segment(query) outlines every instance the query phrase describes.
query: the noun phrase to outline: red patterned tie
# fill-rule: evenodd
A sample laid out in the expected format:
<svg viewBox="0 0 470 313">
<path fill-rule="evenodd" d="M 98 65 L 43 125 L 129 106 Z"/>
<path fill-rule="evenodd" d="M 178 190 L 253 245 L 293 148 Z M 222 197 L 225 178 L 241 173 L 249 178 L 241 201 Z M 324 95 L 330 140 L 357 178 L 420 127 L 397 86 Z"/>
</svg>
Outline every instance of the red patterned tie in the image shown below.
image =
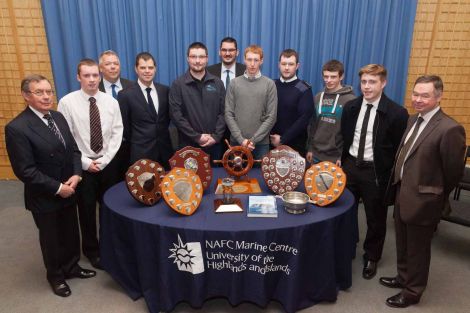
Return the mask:
<svg viewBox="0 0 470 313">
<path fill-rule="evenodd" d="M 98 108 L 96 104 L 96 100 L 93 96 L 89 98 L 90 106 L 89 112 L 90 116 L 90 148 L 96 153 L 102 150 L 103 146 L 103 142 L 102 131 L 101 127 L 100 114 Z"/>
</svg>

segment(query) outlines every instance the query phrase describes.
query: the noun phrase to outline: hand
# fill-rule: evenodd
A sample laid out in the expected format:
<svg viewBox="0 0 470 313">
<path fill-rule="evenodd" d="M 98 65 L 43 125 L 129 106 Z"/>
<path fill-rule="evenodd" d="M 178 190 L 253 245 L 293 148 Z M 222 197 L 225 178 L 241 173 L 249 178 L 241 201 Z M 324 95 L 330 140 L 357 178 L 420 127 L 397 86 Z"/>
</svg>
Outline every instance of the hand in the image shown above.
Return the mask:
<svg viewBox="0 0 470 313">
<path fill-rule="evenodd" d="M 74 189 L 75 191 L 76 187 L 81 180 L 81 177 L 78 175 L 72 175 L 67 181 L 63 183 L 63 185 L 67 185 Z"/>
<path fill-rule="evenodd" d="M 197 141 L 200 146 L 204 146 L 207 142 L 210 139 L 207 137 L 211 135 L 205 134 L 201 134 L 200 138 L 197 140 L 199 141 Z"/>
<path fill-rule="evenodd" d="M 309 163 L 313 163 L 313 152 L 308 152 L 307 151 L 306 158 Z"/>
<path fill-rule="evenodd" d="M 251 151 L 253 151 L 255 148 L 255 146 L 253 142 L 252 142 L 248 139 L 244 139 L 242 143 L 242 146 L 247 148 Z"/>
<path fill-rule="evenodd" d="M 75 193 L 75 190 L 71 187 L 69 185 L 63 184 L 62 185 L 60 189 L 59 196 L 63 198 L 67 198 L 71 196 Z"/>
<path fill-rule="evenodd" d="M 270 140 L 272 145 L 275 147 L 279 146 L 281 143 L 281 136 L 277 134 L 272 134 L 274 135 L 270 135 Z"/>
<path fill-rule="evenodd" d="M 206 135 L 207 140 L 206 143 L 199 145 L 202 147 L 208 147 L 214 145 L 216 142 L 214 138 L 209 134 L 203 134 Z"/>
<path fill-rule="evenodd" d="M 95 173 L 100 171 L 100 169 L 98 165 L 101 163 L 95 160 L 93 160 L 90 165 L 88 169 L 86 170 L 89 172 Z"/>
</svg>

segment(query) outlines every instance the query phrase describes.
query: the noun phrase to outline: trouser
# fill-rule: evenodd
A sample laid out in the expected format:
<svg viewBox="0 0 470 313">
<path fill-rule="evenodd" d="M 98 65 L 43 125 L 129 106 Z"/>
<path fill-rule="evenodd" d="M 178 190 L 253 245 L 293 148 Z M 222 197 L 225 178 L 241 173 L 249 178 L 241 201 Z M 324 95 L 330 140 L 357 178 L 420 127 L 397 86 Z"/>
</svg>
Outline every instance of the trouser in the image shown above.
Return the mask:
<svg viewBox="0 0 470 313">
<path fill-rule="evenodd" d="M 65 207 L 56 211 L 44 213 L 32 212 L 33 218 L 39 231 L 39 239 L 44 263 L 47 273 L 47 278 L 49 282 L 56 282 L 60 280 L 64 280 L 66 275 L 73 270 L 80 258 L 80 241 L 76 205 Z"/>
<path fill-rule="evenodd" d="M 358 233 L 357 210 L 359 199 L 362 198 L 366 215 L 367 225 L 367 231 L 363 246 L 365 253 L 364 258 L 376 262 L 381 259 L 386 233 L 386 229 L 387 207 L 384 201 L 385 192 L 386 188 L 385 184 L 380 184 L 376 177 L 373 165 L 357 165 L 355 161 L 351 156 L 344 160 L 343 169 L 347 176 L 347 188 L 351 191 L 355 198 L 356 216 L 355 238 L 357 243 L 359 237 Z"/>
<path fill-rule="evenodd" d="M 431 255 L 431 242 L 436 225 L 426 225 L 426 226 L 407 224 L 402 221 L 400 215 L 400 205 L 398 201 L 400 187 L 397 187 L 397 197 L 396 197 L 394 213 L 396 237 L 397 263 L 398 280 L 405 286 L 402 293 L 405 297 L 419 300 L 426 287 L 428 279 Z"/>
</svg>

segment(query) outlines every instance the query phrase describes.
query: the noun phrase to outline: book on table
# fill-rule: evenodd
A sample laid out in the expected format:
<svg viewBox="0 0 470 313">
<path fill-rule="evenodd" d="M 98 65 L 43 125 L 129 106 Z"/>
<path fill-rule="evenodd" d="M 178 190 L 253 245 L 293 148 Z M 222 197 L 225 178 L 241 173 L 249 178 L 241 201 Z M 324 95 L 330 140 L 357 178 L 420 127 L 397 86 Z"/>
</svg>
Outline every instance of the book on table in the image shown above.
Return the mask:
<svg viewBox="0 0 470 313">
<path fill-rule="evenodd" d="M 249 196 L 249 206 L 247 212 L 247 217 L 277 217 L 278 213 L 275 196 Z"/>
</svg>

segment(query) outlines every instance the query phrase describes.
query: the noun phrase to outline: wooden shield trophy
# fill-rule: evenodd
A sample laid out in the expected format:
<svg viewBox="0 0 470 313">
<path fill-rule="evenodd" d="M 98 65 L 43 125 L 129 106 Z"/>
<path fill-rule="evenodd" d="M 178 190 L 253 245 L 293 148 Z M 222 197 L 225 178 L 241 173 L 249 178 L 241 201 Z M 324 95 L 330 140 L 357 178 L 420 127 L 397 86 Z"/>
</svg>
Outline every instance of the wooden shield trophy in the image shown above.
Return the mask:
<svg viewBox="0 0 470 313">
<path fill-rule="evenodd" d="M 195 171 L 194 172 L 198 175 L 201 180 L 204 190 L 209 188 L 212 178 L 212 169 L 210 165 L 210 156 L 201 149 L 190 146 L 187 146 L 177 151 L 170 159 L 169 163 L 172 169 L 173 168 L 177 167 Z"/>
<path fill-rule="evenodd" d="M 261 189 L 258 182 L 255 178 L 250 178 L 247 176 L 248 172 L 252 169 L 254 162 L 261 162 L 261 160 L 254 160 L 251 152 L 248 148 L 241 146 L 231 146 L 227 140 L 225 141 L 229 148 L 224 154 L 222 160 L 214 160 L 213 163 L 221 163 L 228 174 L 234 178 L 234 184 L 232 187 L 233 193 L 261 193 Z M 218 178 L 218 183 L 215 194 L 223 194 L 223 189 L 222 180 Z"/>
<path fill-rule="evenodd" d="M 161 185 L 162 194 L 165 201 L 172 209 L 178 213 L 185 215 L 192 215 L 197 209 L 201 202 L 203 193 L 203 189 L 201 181 L 198 175 L 192 170 L 175 167 L 163 179 Z"/>
<path fill-rule="evenodd" d="M 302 181 L 305 171 L 306 164 L 305 160 L 299 153 L 288 146 L 284 145 L 281 145 L 270 151 L 262 160 L 261 170 L 266 184 L 270 190 L 277 194 L 281 195 L 287 192 L 295 190 Z"/>
<path fill-rule="evenodd" d="M 346 176 L 342 169 L 333 163 L 326 161 L 324 161 L 313 165 L 306 171 L 304 183 L 307 193 L 315 204 L 319 206 L 326 206 L 337 200 L 343 192 L 346 185 Z"/>
<path fill-rule="evenodd" d="M 147 159 L 142 159 L 137 161 L 130 167 L 126 173 L 126 186 L 133 197 L 138 201 L 149 206 L 153 205 L 160 200 L 161 196 L 162 196 L 161 191 L 160 183 L 165 174 L 164 168 L 157 162 Z"/>
</svg>

